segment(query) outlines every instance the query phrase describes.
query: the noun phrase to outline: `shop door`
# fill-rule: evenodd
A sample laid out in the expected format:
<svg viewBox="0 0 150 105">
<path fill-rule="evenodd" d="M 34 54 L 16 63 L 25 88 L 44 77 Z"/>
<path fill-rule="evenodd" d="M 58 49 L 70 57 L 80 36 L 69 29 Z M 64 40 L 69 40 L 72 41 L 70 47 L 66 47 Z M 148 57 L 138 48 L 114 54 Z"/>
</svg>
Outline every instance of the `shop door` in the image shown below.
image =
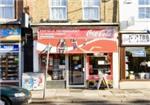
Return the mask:
<svg viewBox="0 0 150 105">
<path fill-rule="evenodd" d="M 84 59 L 83 55 L 70 55 L 69 58 L 69 86 L 72 87 L 84 86 Z"/>
</svg>

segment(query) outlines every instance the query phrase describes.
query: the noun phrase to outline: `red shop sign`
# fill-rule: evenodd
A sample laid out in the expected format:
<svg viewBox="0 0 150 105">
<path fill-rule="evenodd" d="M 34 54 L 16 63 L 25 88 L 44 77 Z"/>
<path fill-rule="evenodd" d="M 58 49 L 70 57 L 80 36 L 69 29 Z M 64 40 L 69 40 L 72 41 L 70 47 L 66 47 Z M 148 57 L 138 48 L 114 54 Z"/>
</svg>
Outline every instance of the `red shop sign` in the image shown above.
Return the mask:
<svg viewBox="0 0 150 105">
<path fill-rule="evenodd" d="M 53 29 L 47 28 L 43 29 L 44 28 L 38 30 L 38 40 L 43 39 L 63 39 L 61 38 L 66 39 L 75 39 L 73 38 L 78 39 L 93 39 L 97 38 L 102 39 L 115 39 L 114 32 L 115 34 L 115 29 L 113 28 L 96 29 Z"/>
</svg>

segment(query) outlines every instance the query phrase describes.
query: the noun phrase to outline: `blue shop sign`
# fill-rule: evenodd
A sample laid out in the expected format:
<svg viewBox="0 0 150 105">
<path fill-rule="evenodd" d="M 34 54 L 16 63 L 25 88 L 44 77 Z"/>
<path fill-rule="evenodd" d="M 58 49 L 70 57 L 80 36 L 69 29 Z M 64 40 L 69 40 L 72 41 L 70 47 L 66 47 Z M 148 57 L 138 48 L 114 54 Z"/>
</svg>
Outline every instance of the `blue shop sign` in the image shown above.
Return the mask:
<svg viewBox="0 0 150 105">
<path fill-rule="evenodd" d="M 0 29 L 0 37 L 6 37 L 10 35 L 21 35 L 21 29 L 19 28 L 8 28 L 4 29 Z"/>
<path fill-rule="evenodd" d="M 13 45 L 0 45 L 0 51 L 19 51 L 19 45 L 15 44 Z"/>
</svg>

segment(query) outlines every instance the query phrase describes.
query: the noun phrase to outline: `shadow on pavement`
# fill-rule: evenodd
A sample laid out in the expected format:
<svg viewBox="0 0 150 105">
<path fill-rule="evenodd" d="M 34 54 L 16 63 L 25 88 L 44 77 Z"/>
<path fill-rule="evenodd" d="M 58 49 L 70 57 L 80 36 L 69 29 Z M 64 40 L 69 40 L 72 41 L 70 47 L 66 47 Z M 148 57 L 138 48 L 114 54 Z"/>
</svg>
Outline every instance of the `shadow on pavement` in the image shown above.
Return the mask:
<svg viewBox="0 0 150 105">
<path fill-rule="evenodd" d="M 32 102 L 31 105 L 59 105 L 57 104 L 62 105 L 150 105 L 150 100 L 141 100 L 143 99 L 139 100 L 141 99 L 129 101 L 115 101 L 111 100 L 113 101 L 101 100 L 95 101 L 87 100 L 81 99 L 83 100 L 79 99 L 75 98 L 75 99 L 72 98 L 71 100 L 67 101 L 57 101 L 57 98 L 55 102 L 54 99 L 52 102 L 51 99 L 42 100 L 44 99 L 38 99 L 38 102 Z"/>
<path fill-rule="evenodd" d="M 150 100 L 144 100 L 140 99 L 142 100 L 134 100 L 129 102 L 132 103 L 138 103 L 136 104 L 140 103 L 138 104 L 143 103 L 149 103 L 149 105 L 150 105 Z"/>
</svg>

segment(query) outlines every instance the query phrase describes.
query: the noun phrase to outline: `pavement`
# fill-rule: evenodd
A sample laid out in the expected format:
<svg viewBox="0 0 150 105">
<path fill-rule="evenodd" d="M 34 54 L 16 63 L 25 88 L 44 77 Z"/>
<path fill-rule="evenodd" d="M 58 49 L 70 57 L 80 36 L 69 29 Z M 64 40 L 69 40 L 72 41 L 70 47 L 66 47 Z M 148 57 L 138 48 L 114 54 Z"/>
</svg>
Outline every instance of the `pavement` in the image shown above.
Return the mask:
<svg viewBox="0 0 150 105">
<path fill-rule="evenodd" d="M 32 95 L 32 104 L 35 103 L 71 103 L 95 103 L 95 105 L 96 105 L 96 103 L 109 103 L 117 105 L 117 103 L 120 105 L 126 103 L 133 104 L 133 105 L 137 104 L 142 105 L 140 104 L 147 103 L 143 105 L 150 105 L 150 89 L 107 89 L 103 90 L 89 89 L 46 89 L 45 92 L 45 98 L 43 98 L 43 91 L 31 91 Z"/>
</svg>

